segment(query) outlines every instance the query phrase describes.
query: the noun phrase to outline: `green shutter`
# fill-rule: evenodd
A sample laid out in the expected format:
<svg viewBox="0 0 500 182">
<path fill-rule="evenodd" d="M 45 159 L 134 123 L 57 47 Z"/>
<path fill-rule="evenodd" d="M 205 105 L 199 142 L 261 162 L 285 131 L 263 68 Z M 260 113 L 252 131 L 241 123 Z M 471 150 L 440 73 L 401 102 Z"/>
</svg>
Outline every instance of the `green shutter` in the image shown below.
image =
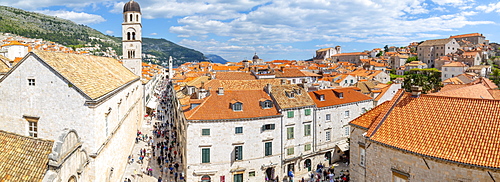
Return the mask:
<svg viewBox="0 0 500 182">
<path fill-rule="evenodd" d="M 305 109 L 305 115 L 307 116 L 311 115 L 311 109 Z"/>
<path fill-rule="evenodd" d="M 293 127 L 289 127 L 288 129 L 287 127 L 287 139 L 293 139 L 294 137 L 294 128 Z"/>
<path fill-rule="evenodd" d="M 273 155 L 272 154 L 272 142 L 266 142 L 265 145 L 265 156 Z"/>
<path fill-rule="evenodd" d="M 288 111 L 287 114 L 288 118 L 293 118 L 294 116 L 294 111 Z"/>
<path fill-rule="evenodd" d="M 210 148 L 203 148 L 202 151 L 202 163 L 210 163 Z"/>
<path fill-rule="evenodd" d="M 210 129 L 202 129 L 202 135 L 205 136 L 209 136 L 210 134 Z"/>
<path fill-rule="evenodd" d="M 311 125 L 309 124 L 305 125 L 304 126 L 304 136 L 310 136 L 311 134 Z"/>
</svg>

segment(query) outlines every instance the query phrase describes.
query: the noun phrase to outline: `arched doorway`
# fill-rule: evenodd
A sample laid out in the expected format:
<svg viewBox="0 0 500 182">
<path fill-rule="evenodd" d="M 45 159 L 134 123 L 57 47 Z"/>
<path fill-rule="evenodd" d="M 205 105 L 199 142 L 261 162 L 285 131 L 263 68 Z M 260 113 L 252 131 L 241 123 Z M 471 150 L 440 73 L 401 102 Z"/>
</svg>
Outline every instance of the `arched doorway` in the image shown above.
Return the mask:
<svg viewBox="0 0 500 182">
<path fill-rule="evenodd" d="M 269 168 L 267 168 L 266 171 L 266 179 L 268 179 L 268 181 L 275 181 L 273 180 L 274 178 L 274 173 L 275 169 L 271 167 Z"/>
<path fill-rule="evenodd" d="M 331 165 L 331 159 L 332 155 L 331 151 L 329 151 L 325 153 L 325 159 L 328 160 L 328 165 Z"/>
<path fill-rule="evenodd" d="M 311 160 L 310 159 L 306 159 L 304 162 L 304 168 L 305 168 L 309 171 L 311 171 Z"/>
<path fill-rule="evenodd" d="M 210 176 L 206 175 L 203 175 L 201 178 L 201 182 L 211 182 L 211 180 Z"/>
</svg>

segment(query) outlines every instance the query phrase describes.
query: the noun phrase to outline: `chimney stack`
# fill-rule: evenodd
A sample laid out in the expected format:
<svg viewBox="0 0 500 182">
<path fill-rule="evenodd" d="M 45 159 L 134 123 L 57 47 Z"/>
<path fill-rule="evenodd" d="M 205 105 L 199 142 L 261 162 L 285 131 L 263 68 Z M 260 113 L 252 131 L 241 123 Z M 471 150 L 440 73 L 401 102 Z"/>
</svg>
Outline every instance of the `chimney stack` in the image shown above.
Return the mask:
<svg viewBox="0 0 500 182">
<path fill-rule="evenodd" d="M 271 84 L 267 84 L 265 88 L 265 91 L 270 95 L 272 91 L 272 85 Z"/>
<path fill-rule="evenodd" d="M 224 91 L 223 87 L 219 87 L 218 90 L 218 95 L 224 95 Z"/>
<path fill-rule="evenodd" d="M 420 86 L 411 86 L 412 96 L 415 97 L 419 97 L 422 91 L 422 87 Z"/>
</svg>

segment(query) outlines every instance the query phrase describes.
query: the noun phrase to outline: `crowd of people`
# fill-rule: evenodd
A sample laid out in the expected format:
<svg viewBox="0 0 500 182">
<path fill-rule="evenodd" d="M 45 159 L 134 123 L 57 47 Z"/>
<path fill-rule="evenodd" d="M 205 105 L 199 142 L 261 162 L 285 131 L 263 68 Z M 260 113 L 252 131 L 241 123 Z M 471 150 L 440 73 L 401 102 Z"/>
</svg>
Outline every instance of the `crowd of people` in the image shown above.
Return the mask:
<svg viewBox="0 0 500 182">
<path fill-rule="evenodd" d="M 154 176 L 160 182 L 165 182 L 167 181 L 172 182 L 183 181 L 185 177 L 182 171 L 182 154 L 180 151 L 180 143 L 178 142 L 177 131 L 173 118 L 170 117 L 169 110 L 172 106 L 168 89 L 165 82 L 164 84 L 159 84 L 157 89 L 160 94 L 156 95 L 159 104 L 152 114 L 148 116 L 148 123 L 152 124 L 152 131 L 149 135 L 138 130 L 136 138 L 136 143 L 141 141 L 148 144 L 143 148 L 139 149 L 137 156 L 133 155 L 129 156 L 129 162 L 133 163 L 135 159 L 137 163 L 141 164 L 141 173 L 133 172 L 138 175 L 145 175 Z"/>
</svg>

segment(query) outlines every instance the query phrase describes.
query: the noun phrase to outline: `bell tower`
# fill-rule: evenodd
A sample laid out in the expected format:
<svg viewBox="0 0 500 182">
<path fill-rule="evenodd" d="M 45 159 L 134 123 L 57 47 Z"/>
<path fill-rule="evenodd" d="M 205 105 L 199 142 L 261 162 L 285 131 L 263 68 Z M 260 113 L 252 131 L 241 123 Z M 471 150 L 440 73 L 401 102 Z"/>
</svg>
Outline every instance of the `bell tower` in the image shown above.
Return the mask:
<svg viewBox="0 0 500 182">
<path fill-rule="evenodd" d="M 123 10 L 122 36 L 122 42 L 123 50 L 122 48 L 123 56 L 123 65 L 135 74 L 141 77 L 142 71 L 142 34 L 141 13 L 139 4 L 133 0 L 131 0 L 125 4 Z"/>
</svg>

